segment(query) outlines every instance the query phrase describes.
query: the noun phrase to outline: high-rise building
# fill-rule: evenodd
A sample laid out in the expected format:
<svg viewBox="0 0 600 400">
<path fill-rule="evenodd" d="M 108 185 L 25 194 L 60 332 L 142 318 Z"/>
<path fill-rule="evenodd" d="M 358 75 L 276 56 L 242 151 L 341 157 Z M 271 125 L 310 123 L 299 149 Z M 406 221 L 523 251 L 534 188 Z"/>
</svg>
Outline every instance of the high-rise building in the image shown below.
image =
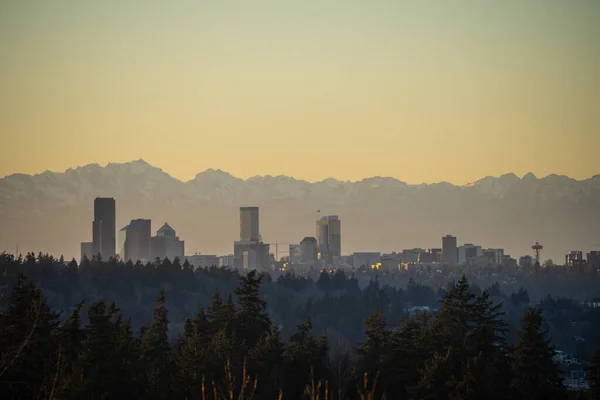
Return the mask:
<svg viewBox="0 0 600 400">
<path fill-rule="evenodd" d="M 127 239 L 127 232 L 129 228 L 129 225 L 127 225 L 121 229 L 118 233 L 118 238 L 117 253 L 122 260 L 125 260 L 125 247 Z"/>
<path fill-rule="evenodd" d="M 429 253 L 433 259 L 433 262 L 441 262 L 442 260 L 442 249 L 440 248 L 431 248 L 430 250 L 429 248 Z"/>
<path fill-rule="evenodd" d="M 442 262 L 443 262 L 449 265 L 456 265 L 458 260 L 457 242 L 457 238 L 455 236 L 447 235 L 442 238 Z"/>
<path fill-rule="evenodd" d="M 145 262 L 151 260 L 151 220 L 147 219 L 136 219 L 131 221 L 128 227 L 126 237 L 124 248 L 124 258 L 126 262 L 130 260 L 134 262 L 139 261 Z"/>
<path fill-rule="evenodd" d="M 93 240 L 93 251 L 95 255 L 100 254 L 104 260 L 105 260 L 116 255 L 115 246 L 116 248 L 116 213 L 115 198 L 95 198 L 94 203 Z"/>
<path fill-rule="evenodd" d="M 483 255 L 485 255 L 488 259 L 490 264 L 495 265 L 502 265 L 504 261 L 504 249 L 500 249 L 496 248 L 496 249 L 489 248 L 484 250 L 483 251 Z"/>
<path fill-rule="evenodd" d="M 240 242 L 260 242 L 259 223 L 259 207 L 240 207 Z"/>
<path fill-rule="evenodd" d="M 533 266 L 533 259 L 531 256 L 527 255 L 519 257 L 519 263 L 518 261 L 519 268 L 523 269 L 521 270 L 527 269 Z"/>
<path fill-rule="evenodd" d="M 299 262 L 301 259 L 301 244 L 289 244 L 289 261 L 292 262 Z"/>
<path fill-rule="evenodd" d="M 82 242 L 81 245 L 81 256 L 80 261 L 82 261 L 85 257 L 89 260 L 91 260 L 92 259 L 94 255 L 93 244 L 92 242 Z"/>
<path fill-rule="evenodd" d="M 318 256 L 318 252 L 317 241 L 314 237 L 305 237 L 300 244 L 300 261 L 306 263 L 312 263 L 317 260 Z"/>
<path fill-rule="evenodd" d="M 589 267 L 593 268 L 600 269 L 600 251 L 590 251 L 586 256 L 587 263 Z"/>
<path fill-rule="evenodd" d="M 580 266 L 584 264 L 583 253 L 582 251 L 571 251 L 565 255 L 565 265 L 569 267 L 575 267 Z"/>
<path fill-rule="evenodd" d="M 480 256 L 482 256 L 481 246 L 476 246 L 472 244 L 466 244 L 462 246 L 459 246 L 458 251 L 458 262 L 460 265 L 464 265 L 468 264 L 470 260 Z"/>
<path fill-rule="evenodd" d="M 335 257 L 341 257 L 341 222 L 337 215 L 332 216 L 325 216 L 316 222 L 316 229 L 318 248 L 320 259 L 325 260 L 328 264 L 332 264 Z"/>
<path fill-rule="evenodd" d="M 269 250 L 269 245 L 262 242 L 262 239 L 259 232 L 259 207 L 240 207 L 240 241 L 234 242 L 234 267 L 241 269 L 251 269 L 266 268 L 270 265 Z"/>
<path fill-rule="evenodd" d="M 178 258 L 182 263 L 184 256 L 184 241 L 180 240 L 176 234 L 175 230 L 166 223 L 157 231 L 157 235 L 151 238 L 151 260 L 158 258 L 162 260 L 167 258 L 172 261 Z"/>
<path fill-rule="evenodd" d="M 240 269 L 263 269 L 268 267 L 270 263 L 269 250 L 269 245 L 261 242 L 244 242 L 240 241 L 234 243 L 234 267 Z"/>
</svg>

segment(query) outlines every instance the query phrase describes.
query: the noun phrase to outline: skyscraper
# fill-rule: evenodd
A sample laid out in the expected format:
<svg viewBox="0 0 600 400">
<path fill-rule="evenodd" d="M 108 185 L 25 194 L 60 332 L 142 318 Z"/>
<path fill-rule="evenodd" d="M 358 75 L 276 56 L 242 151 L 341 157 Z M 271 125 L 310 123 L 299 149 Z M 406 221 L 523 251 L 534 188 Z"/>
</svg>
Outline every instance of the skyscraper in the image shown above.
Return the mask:
<svg viewBox="0 0 600 400">
<path fill-rule="evenodd" d="M 114 198 L 95 198 L 94 203 L 93 240 L 92 241 L 94 255 L 100 254 L 104 260 L 115 256 L 116 252 L 116 208 Z"/>
<path fill-rule="evenodd" d="M 313 237 L 305 237 L 301 242 L 300 247 L 301 245 L 300 254 L 300 262 L 313 263 L 318 257 L 318 249 L 317 240 Z"/>
<path fill-rule="evenodd" d="M 457 242 L 457 238 L 451 235 L 447 235 L 442 238 L 442 262 L 446 263 L 449 265 L 456 265 L 458 260 Z"/>
<path fill-rule="evenodd" d="M 341 222 L 337 215 L 325 216 L 318 220 L 316 225 L 318 248 L 321 260 L 326 260 L 328 264 L 332 264 L 335 257 L 341 256 Z"/>
<path fill-rule="evenodd" d="M 240 242 L 260 242 L 259 227 L 259 207 L 240 207 Z"/>
<path fill-rule="evenodd" d="M 147 219 L 137 219 L 131 221 L 127 229 L 126 238 L 124 245 L 124 251 L 125 261 L 149 261 L 151 254 L 151 220 Z"/>
<path fill-rule="evenodd" d="M 234 266 L 239 269 L 249 269 L 264 268 L 268 267 L 269 262 L 269 245 L 262 242 L 259 232 L 259 207 L 240 207 L 240 241 L 234 242 Z"/>
</svg>

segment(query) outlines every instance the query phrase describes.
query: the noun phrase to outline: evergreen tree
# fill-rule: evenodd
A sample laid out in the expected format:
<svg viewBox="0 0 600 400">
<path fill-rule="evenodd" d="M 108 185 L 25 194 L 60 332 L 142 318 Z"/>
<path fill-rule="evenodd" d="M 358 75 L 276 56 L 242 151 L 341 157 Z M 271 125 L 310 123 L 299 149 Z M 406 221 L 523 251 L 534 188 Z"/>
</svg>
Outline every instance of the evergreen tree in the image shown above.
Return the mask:
<svg viewBox="0 0 600 400">
<path fill-rule="evenodd" d="M 306 384 L 310 382 L 312 373 L 316 363 L 319 359 L 317 342 L 312 334 L 312 322 L 310 317 L 307 317 L 304 323 L 297 326 L 296 332 L 291 337 L 286 351 L 287 357 L 286 380 L 284 396 L 287 398 L 299 398 L 304 392 Z M 315 377 L 317 381 L 319 377 Z"/>
<path fill-rule="evenodd" d="M 73 381 L 71 397 L 75 399 L 112 398 L 119 395 L 121 388 L 120 381 L 121 375 L 120 360 L 117 356 L 116 345 L 116 333 L 111 322 L 114 310 L 108 310 L 104 301 L 101 300 L 90 305 L 88 312 L 89 323 L 86 327 L 86 334 L 78 359 L 74 362 Z"/>
<path fill-rule="evenodd" d="M 452 388 L 456 385 L 455 381 L 454 368 L 456 355 L 453 349 L 449 348 L 445 354 L 435 353 L 433 357 L 425 363 L 419 382 L 413 391 L 418 399 L 429 400 L 445 400 L 451 398 Z"/>
<path fill-rule="evenodd" d="M 249 355 L 251 375 L 258 377 L 257 398 L 263 398 L 267 399 L 276 398 L 283 385 L 283 367 L 285 346 L 282 339 L 279 331 L 276 326 L 272 325 L 270 331 L 261 338 L 255 347 L 250 350 Z"/>
<path fill-rule="evenodd" d="M 387 331 L 386 320 L 381 310 L 378 310 L 366 320 L 366 339 L 361 343 L 356 351 L 358 356 L 357 365 L 357 374 L 359 377 L 366 374 L 371 385 L 375 384 L 374 380 L 377 375 L 382 369 L 383 356 L 387 353 L 388 346 L 389 332 Z M 380 390 L 383 386 L 379 384 Z"/>
<path fill-rule="evenodd" d="M 381 376 L 382 384 L 387 395 L 391 398 L 407 398 L 409 394 L 408 389 L 416 387 L 420 379 L 420 371 L 424 368 L 425 364 L 433 355 L 433 339 L 429 324 L 430 317 L 426 315 L 420 315 L 408 320 L 397 330 L 390 335 L 388 349 L 384 356 Z"/>
<path fill-rule="evenodd" d="M 146 379 L 145 394 L 146 398 L 162 399 L 167 398 L 173 393 L 173 375 L 172 355 L 168 340 L 168 312 L 166 308 L 166 302 L 164 290 L 160 289 L 157 299 L 157 307 L 154 311 L 154 315 L 152 324 L 143 335 L 141 345 L 141 361 Z"/>
<path fill-rule="evenodd" d="M 254 347 L 260 338 L 269 331 L 271 323 L 266 310 L 266 304 L 259 296 L 261 277 L 257 276 L 255 271 L 251 271 L 245 276 L 240 277 L 240 283 L 235 292 L 238 300 L 239 308 L 237 316 L 238 330 L 238 336 L 244 340 L 248 348 Z"/>
<path fill-rule="evenodd" d="M 517 333 L 517 344 L 513 354 L 513 363 L 514 379 L 513 383 L 514 397 L 534 400 L 539 399 L 558 399 L 565 398 L 566 392 L 553 357 L 555 353 L 550 340 L 545 337 L 547 332 L 542 329 L 542 321 L 541 310 L 530 308 L 522 318 L 521 331 Z"/>
<path fill-rule="evenodd" d="M 23 274 L 19 274 L 8 301 L 7 311 L 0 317 L 0 390 L 6 398 L 17 399 L 44 397 L 46 390 L 44 383 L 47 379 L 47 373 L 55 368 L 55 360 L 58 353 L 53 335 L 58 326 L 58 315 L 50 310 L 45 295 L 32 283 L 27 283 Z"/>
</svg>

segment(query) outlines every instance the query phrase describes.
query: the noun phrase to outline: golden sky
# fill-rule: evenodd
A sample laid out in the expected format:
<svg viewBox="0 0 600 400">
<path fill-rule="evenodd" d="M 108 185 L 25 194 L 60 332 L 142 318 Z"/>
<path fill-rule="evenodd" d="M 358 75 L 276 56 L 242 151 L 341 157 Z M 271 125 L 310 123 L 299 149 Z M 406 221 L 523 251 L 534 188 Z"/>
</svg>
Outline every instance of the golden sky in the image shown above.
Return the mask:
<svg viewBox="0 0 600 400">
<path fill-rule="evenodd" d="M 147 1 L 21 0 L 0 3 L 0 177 L 16 172 L 37 173 L 47 170 L 59 171 L 89 163 L 123 162 L 141 158 L 184 181 L 207 168 L 219 168 L 241 177 L 284 174 L 311 181 L 332 177 L 353 180 L 376 175 L 393 176 L 410 183 L 446 181 L 462 184 L 486 176 L 506 173 L 565 174 L 582 180 L 600 172 L 600 1 L 521 1 L 367 1 L 359 0 Z"/>
</svg>

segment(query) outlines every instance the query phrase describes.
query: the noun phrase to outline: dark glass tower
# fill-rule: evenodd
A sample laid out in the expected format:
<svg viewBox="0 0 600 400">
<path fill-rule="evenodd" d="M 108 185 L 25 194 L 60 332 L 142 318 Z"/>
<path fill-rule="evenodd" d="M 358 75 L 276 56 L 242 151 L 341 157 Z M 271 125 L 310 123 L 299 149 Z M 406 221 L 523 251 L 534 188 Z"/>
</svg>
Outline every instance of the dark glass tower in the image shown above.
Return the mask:
<svg viewBox="0 0 600 400">
<path fill-rule="evenodd" d="M 101 254 L 103 260 L 109 260 L 107 259 L 116 255 L 116 207 L 114 198 L 95 198 L 94 203 L 93 240 L 93 255 Z"/>
</svg>

